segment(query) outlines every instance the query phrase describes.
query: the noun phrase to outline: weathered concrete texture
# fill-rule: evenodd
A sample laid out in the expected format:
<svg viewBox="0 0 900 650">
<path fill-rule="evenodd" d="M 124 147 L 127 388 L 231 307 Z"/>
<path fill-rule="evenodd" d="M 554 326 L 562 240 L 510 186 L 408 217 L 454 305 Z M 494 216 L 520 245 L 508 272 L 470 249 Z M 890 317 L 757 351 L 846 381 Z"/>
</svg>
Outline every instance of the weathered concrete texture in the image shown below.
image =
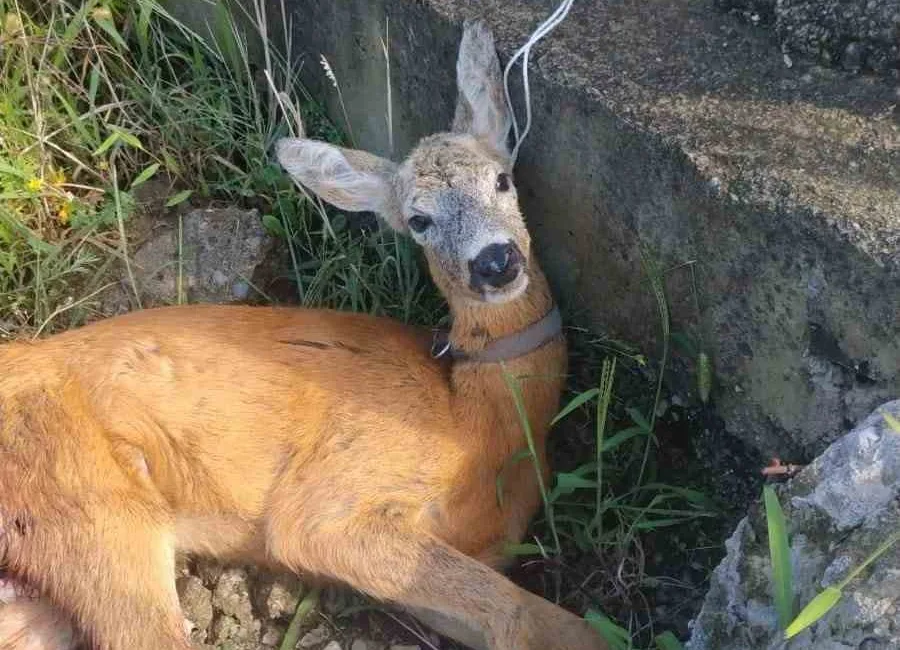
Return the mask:
<svg viewBox="0 0 900 650">
<path fill-rule="evenodd" d="M 871 415 L 862 424 L 837 442 L 779 493 L 790 531 L 795 614 L 826 586 L 835 586 L 900 529 L 900 435 L 889 428 L 883 412 L 900 419 L 900 401 L 891 402 Z M 727 555 L 716 570 L 704 606 L 693 625 L 688 650 L 814 650 L 900 650 L 900 546 L 895 545 L 843 590 L 843 598 L 824 618 L 790 642 L 784 643 L 774 603 L 765 514 L 761 510 L 743 520 L 727 543 Z"/>
<path fill-rule="evenodd" d="M 588 324 L 633 340 L 655 342 L 659 329 L 655 306 L 642 277 L 641 244 L 666 268 L 694 260 L 701 317 L 697 319 L 688 267 L 669 273 L 668 281 L 674 329 L 702 334 L 715 361 L 719 388 L 715 398 L 729 428 L 766 454 L 811 458 L 875 404 L 900 393 L 900 144 L 894 87 L 834 71 L 785 65 L 777 45 L 746 24 L 715 9 L 712 0 L 587 0 L 576 3 L 571 15 L 532 55 L 533 125 L 516 167 L 520 196 L 541 255 L 562 300 Z M 483 16 L 493 29 L 505 60 L 556 4 L 507 0 L 289 0 L 296 46 L 307 52 L 306 81 L 319 96 L 328 97 L 334 122 L 344 124 L 335 93 L 323 76 L 317 59 L 324 53 L 337 75 L 358 145 L 398 159 L 420 136 L 449 127 L 455 98 L 454 64 L 462 19 Z M 380 41 L 388 23 L 394 135 L 393 153 L 388 142 L 385 65 Z M 270 0 L 273 17 L 279 14 L 280 0 Z"/>
<path fill-rule="evenodd" d="M 869 71 L 889 76 L 896 80 L 900 77 L 900 0 L 716 0 L 723 8 L 737 11 L 755 23 L 774 28 L 786 52 L 810 56 L 829 65 L 835 65 L 852 72 Z"/>
</svg>

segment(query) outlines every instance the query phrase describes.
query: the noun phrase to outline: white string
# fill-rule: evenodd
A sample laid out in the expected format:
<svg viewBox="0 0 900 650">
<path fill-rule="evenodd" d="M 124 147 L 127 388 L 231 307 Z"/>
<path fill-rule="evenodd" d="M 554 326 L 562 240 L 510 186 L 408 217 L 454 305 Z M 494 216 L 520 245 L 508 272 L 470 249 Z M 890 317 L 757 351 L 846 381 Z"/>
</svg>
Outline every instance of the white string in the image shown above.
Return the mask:
<svg viewBox="0 0 900 650">
<path fill-rule="evenodd" d="M 533 46 L 562 22 L 568 14 L 575 0 L 563 0 L 559 7 L 537 28 L 524 45 L 517 50 L 507 63 L 503 76 L 505 97 L 512 119 L 515 144 L 511 156 L 513 165 L 515 163 L 519 149 L 530 129 L 532 115 L 531 111 L 529 78 L 528 73 L 530 52 Z M 520 57 L 522 61 L 522 73 L 526 118 L 524 127 L 520 134 L 518 122 L 510 96 L 508 79 L 510 71 Z"/>
</svg>

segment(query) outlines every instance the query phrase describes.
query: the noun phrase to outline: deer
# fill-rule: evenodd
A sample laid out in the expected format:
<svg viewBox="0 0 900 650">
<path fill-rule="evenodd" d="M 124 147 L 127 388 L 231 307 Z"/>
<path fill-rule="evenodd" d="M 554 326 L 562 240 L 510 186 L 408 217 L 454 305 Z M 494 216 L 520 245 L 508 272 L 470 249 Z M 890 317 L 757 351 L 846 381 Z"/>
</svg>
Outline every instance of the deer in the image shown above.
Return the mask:
<svg viewBox="0 0 900 650">
<path fill-rule="evenodd" d="M 370 211 L 421 246 L 434 283 L 447 300 L 453 324 L 443 336 L 384 317 L 311 308 L 234 305 L 186 305 L 152 308 L 102 320 L 32 342 L 7 342 L 0 350 L 0 592 L 17 592 L 0 609 L 0 647 L 10 650 L 59 650 L 81 642 L 97 650 L 189 650 L 174 580 L 176 552 L 269 567 L 344 585 L 415 614 L 438 631 L 475 648 L 491 650 L 607 650 L 607 645 L 584 619 L 510 581 L 504 544 L 521 540 L 541 502 L 537 473 L 531 463 L 506 463 L 526 444 L 518 405 L 523 404 L 543 478 L 548 479 L 546 439 L 564 387 L 568 354 L 558 309 L 536 258 L 516 194 L 507 139 L 511 123 L 492 34 L 481 21 L 464 25 L 457 61 L 458 98 L 451 131 L 424 137 L 401 163 L 301 136 L 277 141 L 276 158 L 297 183 L 345 212 Z M 519 380 L 522 402 L 513 400 L 508 377 Z M 503 500 L 496 495 L 498 473 L 503 472 Z"/>
</svg>

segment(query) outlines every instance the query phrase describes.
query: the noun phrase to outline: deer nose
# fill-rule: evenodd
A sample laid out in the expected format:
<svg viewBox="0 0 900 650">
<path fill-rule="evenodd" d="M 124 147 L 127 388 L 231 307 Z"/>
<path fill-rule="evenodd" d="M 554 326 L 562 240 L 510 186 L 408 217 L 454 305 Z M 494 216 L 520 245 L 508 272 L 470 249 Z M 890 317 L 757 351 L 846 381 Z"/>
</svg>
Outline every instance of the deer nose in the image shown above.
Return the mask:
<svg viewBox="0 0 900 650">
<path fill-rule="evenodd" d="M 495 288 L 499 288 L 508 284 L 518 276 L 523 263 L 523 257 L 518 247 L 512 242 L 491 244 L 485 247 L 469 264 L 472 285 L 474 289 L 481 289 L 486 285 Z"/>
</svg>

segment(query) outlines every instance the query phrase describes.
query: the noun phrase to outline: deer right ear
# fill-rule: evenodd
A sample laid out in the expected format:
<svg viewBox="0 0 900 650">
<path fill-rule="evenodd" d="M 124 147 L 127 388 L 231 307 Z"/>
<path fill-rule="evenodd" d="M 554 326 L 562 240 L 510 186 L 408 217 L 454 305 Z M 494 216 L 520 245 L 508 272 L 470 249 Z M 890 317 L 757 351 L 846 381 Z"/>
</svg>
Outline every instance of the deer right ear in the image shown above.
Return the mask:
<svg viewBox="0 0 900 650">
<path fill-rule="evenodd" d="M 483 22 L 466 22 L 460 44 L 457 66 L 458 97 L 453 126 L 453 132 L 469 133 L 488 142 L 501 154 L 510 156 L 507 140 L 512 120 L 506 101 L 500 64 L 491 31 Z"/>
<path fill-rule="evenodd" d="M 394 184 L 397 167 L 393 162 L 363 151 L 347 149 L 319 141 L 302 138 L 283 138 L 276 143 L 276 155 L 279 162 L 294 180 L 327 202 L 341 209 L 352 212 L 368 211 L 375 212 L 395 230 L 405 230 L 401 216 Z"/>
</svg>

